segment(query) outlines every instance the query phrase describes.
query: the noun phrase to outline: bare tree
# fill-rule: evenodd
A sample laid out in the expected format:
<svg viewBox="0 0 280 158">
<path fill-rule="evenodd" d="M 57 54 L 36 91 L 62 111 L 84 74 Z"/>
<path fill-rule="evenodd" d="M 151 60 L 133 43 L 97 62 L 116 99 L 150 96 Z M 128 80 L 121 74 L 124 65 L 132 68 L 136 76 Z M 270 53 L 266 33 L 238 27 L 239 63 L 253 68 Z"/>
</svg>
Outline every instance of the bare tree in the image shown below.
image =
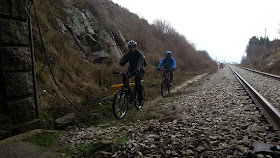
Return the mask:
<svg viewBox="0 0 280 158">
<path fill-rule="evenodd" d="M 176 32 L 174 28 L 172 27 L 170 22 L 166 21 L 163 21 L 158 19 L 154 21 L 153 24 L 154 26 L 155 24 L 156 30 L 157 31 L 163 34 L 174 34 Z"/>
<path fill-rule="evenodd" d="M 279 29 L 277 30 L 279 35 L 280 35 L 280 28 Z M 279 28 L 280 26 L 279 24 Z"/>
</svg>

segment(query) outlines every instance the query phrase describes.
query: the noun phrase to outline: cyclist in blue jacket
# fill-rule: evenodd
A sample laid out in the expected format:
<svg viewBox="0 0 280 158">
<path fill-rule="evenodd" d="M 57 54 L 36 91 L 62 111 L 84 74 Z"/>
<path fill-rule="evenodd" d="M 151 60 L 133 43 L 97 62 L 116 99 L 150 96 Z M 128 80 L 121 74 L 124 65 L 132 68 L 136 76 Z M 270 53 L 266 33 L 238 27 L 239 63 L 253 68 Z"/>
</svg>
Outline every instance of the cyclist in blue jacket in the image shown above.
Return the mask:
<svg viewBox="0 0 280 158">
<path fill-rule="evenodd" d="M 161 70 L 160 69 L 163 64 L 165 70 L 166 69 L 171 69 L 172 71 L 170 71 L 170 85 L 172 86 L 173 75 L 173 71 L 176 69 L 177 65 L 176 64 L 176 60 L 172 57 L 172 53 L 171 51 L 167 51 L 166 54 L 166 55 L 161 61 L 157 68 L 157 70 Z"/>
</svg>

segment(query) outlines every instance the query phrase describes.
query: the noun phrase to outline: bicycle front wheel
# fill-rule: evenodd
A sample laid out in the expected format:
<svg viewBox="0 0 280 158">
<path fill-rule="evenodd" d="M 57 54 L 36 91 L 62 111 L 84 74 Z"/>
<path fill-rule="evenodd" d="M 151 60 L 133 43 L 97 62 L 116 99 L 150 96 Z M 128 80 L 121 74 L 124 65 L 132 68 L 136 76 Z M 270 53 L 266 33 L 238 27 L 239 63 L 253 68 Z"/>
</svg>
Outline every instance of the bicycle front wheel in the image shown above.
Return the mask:
<svg viewBox="0 0 280 158">
<path fill-rule="evenodd" d="M 124 117 L 126 115 L 128 107 L 128 97 L 126 93 L 122 90 L 120 90 L 114 95 L 113 106 L 112 104 L 113 111 L 113 115 L 114 113 L 115 118 L 120 119 Z"/>
<path fill-rule="evenodd" d="M 168 95 L 169 91 L 169 82 L 167 80 L 163 80 L 161 84 L 161 91 L 162 97 L 166 97 Z"/>
</svg>

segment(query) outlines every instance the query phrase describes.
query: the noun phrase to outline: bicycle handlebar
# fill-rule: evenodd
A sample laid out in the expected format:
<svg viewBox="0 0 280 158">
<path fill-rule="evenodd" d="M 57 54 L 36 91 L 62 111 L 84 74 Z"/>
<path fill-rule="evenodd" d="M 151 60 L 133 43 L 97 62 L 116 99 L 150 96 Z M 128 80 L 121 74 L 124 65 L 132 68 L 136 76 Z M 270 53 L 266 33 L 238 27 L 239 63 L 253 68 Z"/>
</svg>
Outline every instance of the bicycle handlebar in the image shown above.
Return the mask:
<svg viewBox="0 0 280 158">
<path fill-rule="evenodd" d="M 127 74 L 126 70 L 125 72 L 116 72 L 114 69 L 113 72 L 114 74 L 122 76 L 123 75 L 127 75 Z"/>
<path fill-rule="evenodd" d="M 119 75 L 123 74 L 121 73 L 123 72 L 117 72 L 114 70 L 113 69 L 113 73 Z"/>
<path fill-rule="evenodd" d="M 173 69 L 167 68 L 168 69 L 164 69 L 164 71 L 173 71 Z"/>
<path fill-rule="evenodd" d="M 174 69 L 172 68 L 165 68 L 163 69 L 157 68 L 157 70 L 166 70 L 169 71 Z"/>
</svg>

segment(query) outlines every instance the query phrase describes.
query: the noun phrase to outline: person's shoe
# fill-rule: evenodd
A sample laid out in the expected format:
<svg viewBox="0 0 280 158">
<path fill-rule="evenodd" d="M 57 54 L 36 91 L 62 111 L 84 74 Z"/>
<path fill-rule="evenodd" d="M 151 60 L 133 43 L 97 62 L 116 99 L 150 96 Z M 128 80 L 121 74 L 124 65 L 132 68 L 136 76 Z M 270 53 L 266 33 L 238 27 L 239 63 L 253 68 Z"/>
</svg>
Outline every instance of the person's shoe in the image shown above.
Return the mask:
<svg viewBox="0 0 280 158">
<path fill-rule="evenodd" d="M 143 107 L 144 103 L 143 99 L 140 103 L 139 101 L 139 106 Z"/>
<path fill-rule="evenodd" d="M 140 99 L 139 97 L 138 101 L 138 105 L 141 106 L 145 105 L 144 104 L 144 99 Z"/>
</svg>

